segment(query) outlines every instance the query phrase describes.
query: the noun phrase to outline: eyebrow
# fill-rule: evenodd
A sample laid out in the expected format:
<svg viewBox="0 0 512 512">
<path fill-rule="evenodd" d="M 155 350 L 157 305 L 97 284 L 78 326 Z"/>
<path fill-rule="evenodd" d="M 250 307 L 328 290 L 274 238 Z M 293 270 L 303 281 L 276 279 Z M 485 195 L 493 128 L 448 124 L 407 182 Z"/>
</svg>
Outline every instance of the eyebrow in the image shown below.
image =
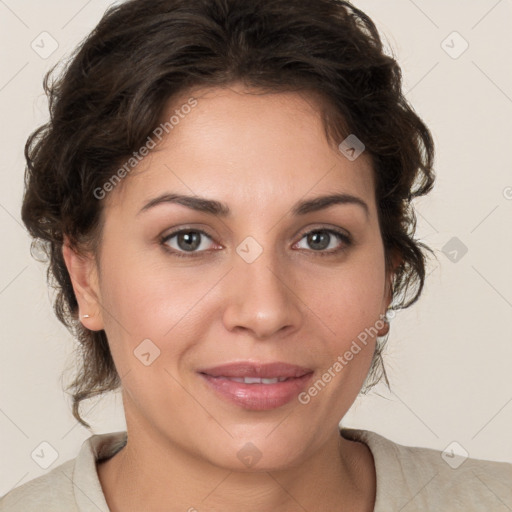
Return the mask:
<svg viewBox="0 0 512 512">
<path fill-rule="evenodd" d="M 202 212 L 225 218 L 231 214 L 230 208 L 225 204 L 215 200 L 194 196 L 172 193 L 166 193 L 152 199 L 144 205 L 137 214 L 147 211 L 161 204 L 166 204 L 170 203 L 179 204 L 191 209 Z M 343 193 L 341 194 L 331 194 L 300 201 L 295 204 L 292 209 L 292 215 L 299 216 L 322 210 L 334 205 L 358 205 L 365 211 L 367 218 L 369 215 L 369 206 L 360 198 L 350 194 Z"/>
</svg>

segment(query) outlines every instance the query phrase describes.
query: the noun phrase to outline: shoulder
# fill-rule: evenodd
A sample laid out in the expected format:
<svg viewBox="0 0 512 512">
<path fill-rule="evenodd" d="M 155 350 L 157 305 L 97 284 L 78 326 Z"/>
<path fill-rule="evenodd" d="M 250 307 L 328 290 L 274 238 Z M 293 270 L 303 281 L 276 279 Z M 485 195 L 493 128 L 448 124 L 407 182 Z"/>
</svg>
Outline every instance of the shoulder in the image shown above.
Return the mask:
<svg viewBox="0 0 512 512">
<path fill-rule="evenodd" d="M 97 512 L 107 512 L 108 509 L 99 479 L 96 465 L 97 461 L 111 457 L 126 445 L 127 433 L 123 431 L 119 432 L 92 435 L 83 442 L 77 457 L 62 464 L 47 473 L 24 484 L 12 490 L 0 498 L 0 512 L 79 512 L 93 510 Z"/>
<path fill-rule="evenodd" d="M 343 429 L 343 437 L 364 442 L 370 449 L 374 458 L 377 478 L 377 498 L 375 512 L 396 508 L 404 512 L 430 510 L 471 511 L 510 511 L 512 507 L 512 464 L 468 458 L 467 454 L 460 455 L 464 449 L 450 446 L 443 452 L 429 448 L 405 446 L 394 442 L 374 432 L 361 430 Z"/>
<path fill-rule="evenodd" d="M 72 479 L 73 470 L 75 463 L 75 459 L 72 459 L 55 468 L 49 472 L 22 485 L 12 490 L 0 499 L 0 512 L 28 512 L 46 510 L 50 510 L 53 512 L 73 512 L 76 510 L 73 490 Z"/>
</svg>

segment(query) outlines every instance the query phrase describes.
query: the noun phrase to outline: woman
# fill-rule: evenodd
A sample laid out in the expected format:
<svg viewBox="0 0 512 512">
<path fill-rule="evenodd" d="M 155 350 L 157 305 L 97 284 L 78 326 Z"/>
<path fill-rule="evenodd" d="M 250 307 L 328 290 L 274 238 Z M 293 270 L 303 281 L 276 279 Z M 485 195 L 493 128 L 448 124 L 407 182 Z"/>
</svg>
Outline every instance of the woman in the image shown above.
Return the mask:
<svg viewBox="0 0 512 512">
<path fill-rule="evenodd" d="M 121 387 L 128 431 L 91 436 L 76 458 L 8 493 L 0 502 L 1 510 L 104 511 L 273 511 L 506 510 L 511 508 L 512 465 L 469 459 L 450 465 L 434 450 L 401 446 L 373 432 L 338 427 L 360 391 L 384 377 L 381 355 L 393 311 L 415 303 L 423 288 L 427 247 L 414 239 L 415 216 L 410 201 L 432 190 L 434 150 L 431 133 L 402 96 L 400 68 L 384 51 L 373 21 L 347 2 L 331 0 L 133 0 L 111 8 L 78 51 L 60 79 L 46 87 L 51 101 L 51 121 L 32 135 L 26 149 L 28 166 L 22 218 L 33 237 L 44 242 L 57 288 L 56 313 L 82 344 L 83 365 L 72 387 L 75 417 L 86 426 L 78 408 L 83 399 Z"/>
</svg>

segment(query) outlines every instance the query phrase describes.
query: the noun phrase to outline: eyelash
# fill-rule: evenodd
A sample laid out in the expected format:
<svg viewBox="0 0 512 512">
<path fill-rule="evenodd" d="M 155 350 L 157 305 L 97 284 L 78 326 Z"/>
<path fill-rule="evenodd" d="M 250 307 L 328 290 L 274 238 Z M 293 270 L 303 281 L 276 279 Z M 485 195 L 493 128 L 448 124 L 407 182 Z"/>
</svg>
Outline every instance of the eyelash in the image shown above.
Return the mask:
<svg viewBox="0 0 512 512">
<path fill-rule="evenodd" d="M 318 228 L 302 233 L 299 242 L 307 235 L 313 233 L 327 233 L 335 235 L 346 246 L 333 250 L 327 251 L 323 250 L 319 251 L 309 250 L 309 252 L 313 252 L 316 255 L 324 257 L 327 256 L 334 256 L 344 252 L 352 245 L 352 240 L 350 236 L 340 231 L 330 228 Z M 197 229 L 180 229 L 161 237 L 160 244 L 163 246 L 164 250 L 174 256 L 182 258 L 192 258 L 200 256 L 207 251 L 189 252 L 177 251 L 168 247 L 167 242 L 175 236 L 185 232 L 190 232 L 199 233 L 213 240 L 213 237 L 203 230 L 195 228 Z"/>
</svg>

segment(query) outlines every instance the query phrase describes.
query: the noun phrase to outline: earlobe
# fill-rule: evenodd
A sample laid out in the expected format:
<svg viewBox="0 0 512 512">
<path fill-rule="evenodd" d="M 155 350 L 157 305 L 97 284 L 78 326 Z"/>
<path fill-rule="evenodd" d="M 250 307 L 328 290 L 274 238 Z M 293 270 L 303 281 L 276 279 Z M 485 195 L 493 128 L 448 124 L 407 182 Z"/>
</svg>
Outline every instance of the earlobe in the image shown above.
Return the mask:
<svg viewBox="0 0 512 512">
<path fill-rule="evenodd" d="M 81 322 L 87 329 L 96 331 L 104 329 L 100 303 L 100 299 L 98 287 L 97 273 L 94 258 L 89 255 L 82 255 L 72 248 L 67 237 L 65 237 L 62 247 L 63 258 L 70 276 L 73 288 L 79 307 L 78 315 Z"/>
</svg>

